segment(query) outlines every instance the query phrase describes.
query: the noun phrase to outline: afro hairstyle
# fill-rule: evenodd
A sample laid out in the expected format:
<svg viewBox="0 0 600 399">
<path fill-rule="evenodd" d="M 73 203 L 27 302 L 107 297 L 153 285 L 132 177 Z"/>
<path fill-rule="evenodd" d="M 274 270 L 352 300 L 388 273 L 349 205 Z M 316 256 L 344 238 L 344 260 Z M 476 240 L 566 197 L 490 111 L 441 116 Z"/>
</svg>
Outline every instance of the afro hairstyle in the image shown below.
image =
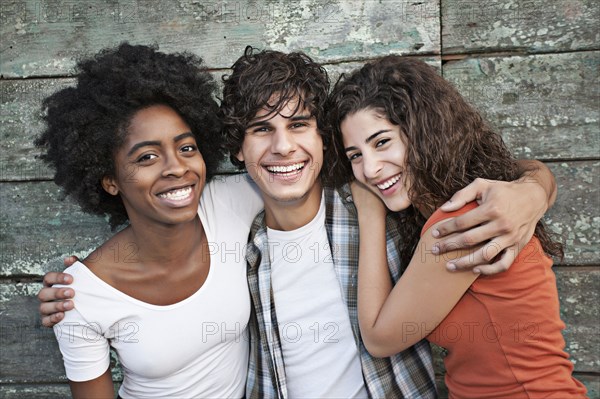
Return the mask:
<svg viewBox="0 0 600 399">
<path fill-rule="evenodd" d="M 224 156 L 218 106 L 213 96 L 217 85 L 204 67 L 200 58 L 188 53 L 164 54 L 155 47 L 124 43 L 115 48 L 105 49 L 94 56 L 78 62 L 76 86 L 61 90 L 44 99 L 42 106 L 46 128 L 34 142 L 42 151 L 41 159 L 55 169 L 54 182 L 87 213 L 108 217 L 112 230 L 128 221 L 127 213 L 120 197 L 107 194 L 101 184 L 103 176 L 115 176 L 114 154 L 124 142 L 130 120 L 137 111 L 153 105 L 166 105 L 175 110 L 190 127 L 206 165 L 207 182 L 213 176 L 218 165 Z"/>
</svg>

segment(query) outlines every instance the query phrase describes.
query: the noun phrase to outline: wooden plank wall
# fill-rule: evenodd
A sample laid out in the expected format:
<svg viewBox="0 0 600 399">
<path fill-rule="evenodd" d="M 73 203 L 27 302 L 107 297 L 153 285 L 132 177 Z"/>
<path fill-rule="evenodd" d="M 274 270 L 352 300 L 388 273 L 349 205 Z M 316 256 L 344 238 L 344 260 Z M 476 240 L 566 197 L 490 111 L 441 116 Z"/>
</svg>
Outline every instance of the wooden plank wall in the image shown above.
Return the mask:
<svg viewBox="0 0 600 399">
<path fill-rule="evenodd" d="M 201 1 L 191 0 L 3 0 L 0 4 L 0 210 L 0 349 L 0 397 L 69 397 L 63 369 L 52 331 L 39 326 L 36 295 L 44 272 L 61 269 L 61 258 L 69 253 L 83 256 L 110 235 L 105 220 L 83 214 L 69 201 L 60 201 L 60 192 L 51 181 L 51 172 L 37 160 L 31 141 L 40 132 L 39 101 L 53 91 L 73 83 L 73 66 L 78 58 L 127 40 L 133 43 L 158 43 L 163 51 L 189 50 L 202 56 L 218 78 L 238 58 L 246 45 L 285 51 L 302 50 L 324 64 L 334 77 L 378 56 L 394 53 L 423 58 L 437 67 L 500 130 L 517 157 L 543 159 L 556 175 L 559 186 L 558 201 L 544 219 L 566 244 L 566 258 L 556 266 L 567 344 L 577 375 L 588 387 L 592 398 L 600 398 L 600 341 L 599 328 L 600 256 L 599 245 L 600 215 L 599 40 L 598 21 L 600 7 L 595 0 L 422 0 L 418 1 L 386 0 Z M 435 358 L 441 382 L 443 370 L 438 350 Z M 223 174 L 232 169 L 223 163 Z M 115 368 L 115 381 L 121 379 Z"/>
</svg>

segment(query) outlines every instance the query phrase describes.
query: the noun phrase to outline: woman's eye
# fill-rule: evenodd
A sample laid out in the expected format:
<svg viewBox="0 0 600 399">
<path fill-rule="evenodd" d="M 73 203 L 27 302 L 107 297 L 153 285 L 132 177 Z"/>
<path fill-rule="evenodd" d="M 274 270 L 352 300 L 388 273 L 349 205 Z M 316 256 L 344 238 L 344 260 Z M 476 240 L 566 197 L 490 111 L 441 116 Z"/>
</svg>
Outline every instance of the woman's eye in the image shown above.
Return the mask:
<svg viewBox="0 0 600 399">
<path fill-rule="evenodd" d="M 350 154 L 348 157 L 349 161 L 353 162 L 354 161 L 358 159 L 361 155 L 360 153 L 353 153 L 355 154 Z"/>
<path fill-rule="evenodd" d="M 154 154 L 144 154 L 138 158 L 136 162 L 140 163 L 141 162 L 146 162 L 156 158 L 158 156 Z"/>
<path fill-rule="evenodd" d="M 383 139 L 379 140 L 376 144 L 376 147 L 380 147 L 390 141 L 390 139 Z"/>
<path fill-rule="evenodd" d="M 193 145 L 189 144 L 191 145 L 186 145 L 181 148 L 181 151 L 184 152 L 193 152 L 197 150 L 198 149 L 196 145 Z"/>
</svg>

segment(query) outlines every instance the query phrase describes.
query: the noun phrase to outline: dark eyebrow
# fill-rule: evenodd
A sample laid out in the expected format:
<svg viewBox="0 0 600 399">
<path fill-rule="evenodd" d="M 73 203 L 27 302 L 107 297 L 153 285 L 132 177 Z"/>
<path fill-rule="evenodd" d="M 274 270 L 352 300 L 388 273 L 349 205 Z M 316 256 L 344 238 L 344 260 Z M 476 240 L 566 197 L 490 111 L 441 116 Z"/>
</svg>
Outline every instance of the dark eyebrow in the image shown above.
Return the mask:
<svg viewBox="0 0 600 399">
<path fill-rule="evenodd" d="M 389 129 L 384 129 L 386 130 L 381 130 L 374 133 L 368 137 L 367 138 L 365 141 L 367 144 L 381 134 L 392 131 Z M 345 152 L 350 152 L 348 151 L 356 150 L 357 148 L 353 146 L 345 148 Z"/>
<path fill-rule="evenodd" d="M 137 143 L 128 151 L 127 156 L 130 156 L 140 148 L 147 146 L 161 146 L 163 142 L 159 141 L 144 141 Z M 188 137 L 193 137 L 194 139 L 194 135 L 190 132 L 185 132 L 174 137 L 173 141 L 178 142 Z"/>
<path fill-rule="evenodd" d="M 269 121 L 273 118 L 268 118 L 270 119 L 260 120 L 255 122 L 251 122 L 245 129 L 249 129 L 253 127 L 262 126 L 271 126 L 270 122 Z M 311 115 L 307 114 L 305 115 L 299 115 L 293 116 L 289 118 L 288 119 L 293 122 L 300 121 L 304 121 L 312 119 L 314 117 Z"/>
<path fill-rule="evenodd" d="M 195 136 L 190 132 L 187 132 L 180 134 L 175 137 L 174 137 L 173 141 L 176 142 L 180 141 L 186 138 L 191 137 L 195 139 Z"/>
<path fill-rule="evenodd" d="M 129 156 L 136 152 L 139 148 L 147 146 L 160 146 L 162 142 L 158 141 L 142 141 L 133 145 L 131 149 L 128 151 L 127 156 Z"/>
</svg>

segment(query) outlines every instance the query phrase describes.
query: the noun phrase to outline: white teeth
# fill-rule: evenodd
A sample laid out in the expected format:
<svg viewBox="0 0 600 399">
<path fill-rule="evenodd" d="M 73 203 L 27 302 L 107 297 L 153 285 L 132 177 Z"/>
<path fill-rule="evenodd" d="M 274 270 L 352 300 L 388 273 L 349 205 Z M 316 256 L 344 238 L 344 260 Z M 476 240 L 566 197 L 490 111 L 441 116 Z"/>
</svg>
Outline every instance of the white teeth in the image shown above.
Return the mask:
<svg viewBox="0 0 600 399">
<path fill-rule="evenodd" d="M 186 198 L 190 195 L 192 191 L 192 187 L 188 187 L 184 188 L 170 191 L 165 193 L 157 194 L 161 198 L 172 200 L 181 200 Z"/>
<path fill-rule="evenodd" d="M 266 168 L 269 172 L 280 173 L 287 173 L 302 169 L 304 167 L 304 163 L 298 163 L 294 164 L 285 166 L 267 166 Z"/>
<path fill-rule="evenodd" d="M 378 188 L 382 190 L 384 190 L 390 187 L 394 184 L 400 179 L 401 175 L 402 174 L 399 174 L 395 176 L 388 180 L 383 183 L 377 185 Z"/>
</svg>

